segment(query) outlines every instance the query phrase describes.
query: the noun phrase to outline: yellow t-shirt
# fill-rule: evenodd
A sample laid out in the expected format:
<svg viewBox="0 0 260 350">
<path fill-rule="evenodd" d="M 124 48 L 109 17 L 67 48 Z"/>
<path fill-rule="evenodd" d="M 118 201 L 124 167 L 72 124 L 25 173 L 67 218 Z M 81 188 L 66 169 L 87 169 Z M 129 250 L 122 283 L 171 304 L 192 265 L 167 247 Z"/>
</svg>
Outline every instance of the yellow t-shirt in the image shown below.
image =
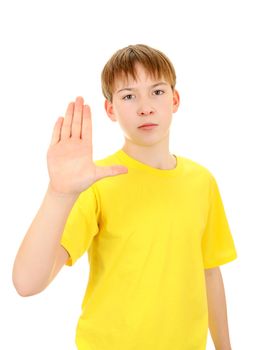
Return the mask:
<svg viewBox="0 0 260 350">
<path fill-rule="evenodd" d="M 87 250 L 90 269 L 88 283 L 82 306 L 82 312 L 77 326 L 76 343 L 79 350 L 205 350 L 208 331 L 208 322 L 207 299 L 204 269 L 215 267 L 236 259 L 237 255 L 216 181 L 210 171 L 201 165 L 185 157 L 176 156 L 177 164 L 175 169 L 165 170 L 154 168 L 131 157 L 121 149 L 104 159 L 94 161 L 98 165 L 124 164 L 128 169 L 128 173 L 102 179 L 80 194 L 68 217 L 60 243 L 71 255 L 66 265 L 73 265 Z"/>
</svg>

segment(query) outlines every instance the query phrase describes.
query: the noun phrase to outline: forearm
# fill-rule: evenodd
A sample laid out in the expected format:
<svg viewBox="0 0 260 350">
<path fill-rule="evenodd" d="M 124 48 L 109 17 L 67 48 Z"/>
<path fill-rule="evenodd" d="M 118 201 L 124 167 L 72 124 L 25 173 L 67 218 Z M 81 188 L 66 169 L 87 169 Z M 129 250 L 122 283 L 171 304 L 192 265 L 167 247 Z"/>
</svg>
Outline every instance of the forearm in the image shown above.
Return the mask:
<svg viewBox="0 0 260 350">
<path fill-rule="evenodd" d="M 13 268 L 13 281 L 14 285 L 21 295 L 32 295 L 42 290 L 47 285 L 55 260 L 58 245 L 60 241 L 66 221 L 72 207 L 76 200 L 76 196 L 56 195 L 48 188 L 42 203 L 23 240 L 16 256 Z"/>
<path fill-rule="evenodd" d="M 207 294 L 208 304 L 209 327 L 212 339 L 214 343 L 216 350 L 231 350 L 231 346 L 230 341 L 228 327 L 227 311 L 225 294 L 223 281 L 220 269 L 218 266 L 217 268 L 205 270 L 205 274 Z"/>
</svg>

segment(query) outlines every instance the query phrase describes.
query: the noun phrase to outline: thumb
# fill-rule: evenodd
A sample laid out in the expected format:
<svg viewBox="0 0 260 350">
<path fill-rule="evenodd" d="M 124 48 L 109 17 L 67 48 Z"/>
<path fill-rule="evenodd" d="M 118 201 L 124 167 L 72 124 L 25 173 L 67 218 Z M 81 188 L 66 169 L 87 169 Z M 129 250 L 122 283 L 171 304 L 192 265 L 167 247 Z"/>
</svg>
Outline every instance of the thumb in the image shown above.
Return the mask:
<svg viewBox="0 0 260 350">
<path fill-rule="evenodd" d="M 128 173 L 128 168 L 124 166 L 118 165 L 112 165 L 110 166 L 99 166 L 96 174 L 97 178 L 97 180 L 102 178 L 110 176 L 114 176 L 122 174 Z"/>
</svg>

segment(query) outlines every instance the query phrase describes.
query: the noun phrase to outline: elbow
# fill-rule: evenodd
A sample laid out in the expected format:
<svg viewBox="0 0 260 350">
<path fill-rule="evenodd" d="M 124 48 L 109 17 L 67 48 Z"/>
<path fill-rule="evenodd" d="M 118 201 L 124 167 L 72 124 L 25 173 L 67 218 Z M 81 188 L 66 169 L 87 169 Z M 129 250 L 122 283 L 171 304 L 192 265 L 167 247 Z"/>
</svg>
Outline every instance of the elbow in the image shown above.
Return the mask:
<svg viewBox="0 0 260 350">
<path fill-rule="evenodd" d="M 31 290 L 24 284 L 19 281 L 13 276 L 13 284 L 16 291 L 21 297 L 28 297 L 36 294 Z"/>
<path fill-rule="evenodd" d="M 13 269 L 12 278 L 13 285 L 17 293 L 22 297 L 27 297 L 35 295 L 41 292 L 44 289 L 38 290 L 36 290 L 33 286 L 31 282 L 33 282 L 30 280 L 28 281 L 25 279 L 14 270 Z"/>
<path fill-rule="evenodd" d="M 21 288 L 14 284 L 15 289 L 19 296 L 24 297 L 28 297 L 34 295 L 34 294 L 30 292 L 25 289 Z"/>
<path fill-rule="evenodd" d="M 13 280 L 13 284 L 15 289 L 19 296 L 23 297 L 27 297 L 35 295 L 40 293 L 41 291 L 42 290 L 36 291 L 31 289 L 27 286 L 20 283 L 17 283 L 17 281 Z"/>
<path fill-rule="evenodd" d="M 14 279 L 13 280 L 13 284 L 15 289 L 19 296 L 20 295 L 22 297 L 27 297 L 33 295 L 32 293 L 31 293 L 25 288 Z"/>
</svg>

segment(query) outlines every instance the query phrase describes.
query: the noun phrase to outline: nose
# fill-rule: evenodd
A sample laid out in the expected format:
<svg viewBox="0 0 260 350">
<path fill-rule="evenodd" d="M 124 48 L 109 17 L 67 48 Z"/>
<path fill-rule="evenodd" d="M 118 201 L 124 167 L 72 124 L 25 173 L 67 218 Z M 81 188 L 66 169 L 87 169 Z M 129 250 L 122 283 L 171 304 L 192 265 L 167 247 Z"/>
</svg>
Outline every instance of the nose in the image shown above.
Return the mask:
<svg viewBox="0 0 260 350">
<path fill-rule="evenodd" d="M 138 110 L 137 113 L 140 117 L 141 116 L 145 116 L 154 114 L 154 109 L 152 107 L 148 107 L 147 105 L 145 106 L 138 107 L 140 108 Z"/>
<path fill-rule="evenodd" d="M 137 100 L 137 112 L 138 116 L 146 116 L 153 115 L 155 112 L 155 110 L 153 106 L 152 106 L 154 102 L 151 97 L 147 94 L 142 94 L 144 95 L 140 95 Z"/>
</svg>

